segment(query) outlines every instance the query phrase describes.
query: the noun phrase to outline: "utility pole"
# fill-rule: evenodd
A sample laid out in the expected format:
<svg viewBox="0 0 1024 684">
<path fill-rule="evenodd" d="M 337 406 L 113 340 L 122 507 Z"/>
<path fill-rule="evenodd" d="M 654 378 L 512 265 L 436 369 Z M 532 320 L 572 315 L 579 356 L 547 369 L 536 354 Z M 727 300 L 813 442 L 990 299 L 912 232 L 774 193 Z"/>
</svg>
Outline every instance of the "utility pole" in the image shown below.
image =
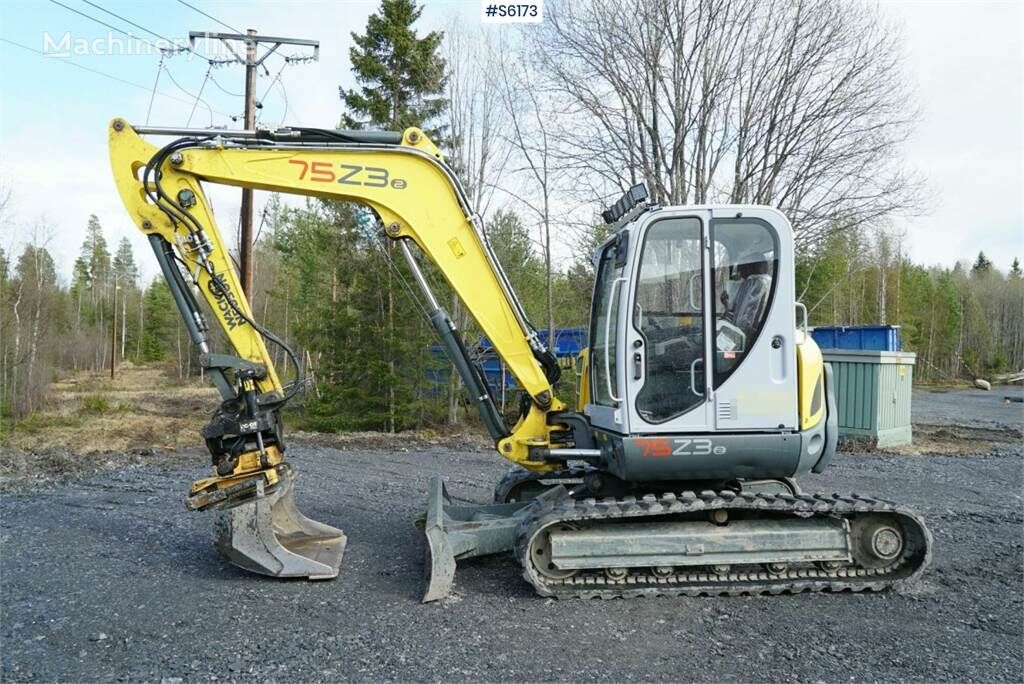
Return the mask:
<svg viewBox="0 0 1024 684">
<path fill-rule="evenodd" d="M 251 188 L 242 188 L 240 215 L 240 272 L 241 286 L 247 299 L 252 303 L 253 283 L 252 235 L 253 210 L 252 212 L 253 192 Z M 244 126 L 245 130 L 255 130 L 255 92 L 257 43 L 251 38 L 258 35 L 254 29 L 247 29 L 247 35 L 250 39 L 246 41 Z"/>
<path fill-rule="evenodd" d="M 111 342 L 110 365 L 110 378 L 115 380 L 115 371 L 117 347 L 117 293 L 119 289 L 115 278 L 113 293 L 111 327 Z"/>
<path fill-rule="evenodd" d="M 314 48 L 311 57 L 285 57 L 286 63 L 318 60 L 320 41 L 272 36 L 260 36 L 255 29 L 247 29 L 246 34 L 215 33 L 196 31 L 189 32 L 190 46 L 194 47 L 196 38 L 220 40 L 234 57 L 234 61 L 245 65 L 245 84 L 244 129 L 255 130 L 255 112 L 258 105 L 255 92 L 257 68 L 283 45 L 291 45 Z M 252 251 L 253 193 L 252 189 L 244 188 L 242 192 L 240 215 L 239 260 L 241 285 L 246 298 L 252 301 L 253 285 L 253 255 Z M 238 53 L 232 45 L 233 40 L 245 44 L 244 57 Z M 270 46 L 261 56 L 257 53 L 261 43 Z"/>
</svg>

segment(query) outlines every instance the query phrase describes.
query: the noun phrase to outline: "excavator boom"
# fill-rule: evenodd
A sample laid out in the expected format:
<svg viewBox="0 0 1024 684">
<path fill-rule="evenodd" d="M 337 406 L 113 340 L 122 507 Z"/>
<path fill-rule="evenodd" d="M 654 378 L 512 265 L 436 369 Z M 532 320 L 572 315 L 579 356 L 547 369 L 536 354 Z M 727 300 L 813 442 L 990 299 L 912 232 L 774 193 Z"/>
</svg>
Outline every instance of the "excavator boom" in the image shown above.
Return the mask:
<svg viewBox="0 0 1024 684">
<path fill-rule="evenodd" d="M 285 462 L 280 409 L 299 389 L 301 368 L 285 344 L 255 321 L 201 185 L 213 183 L 359 203 L 375 212 L 388 238 L 397 241 L 427 301 L 431 319 L 501 455 L 529 470 L 550 471 L 557 465 L 534 457 L 538 449 L 548 449 L 557 426 L 548 425 L 548 414 L 565 408 L 551 393 L 559 366 L 534 331 L 487 243 L 480 217 L 471 210 L 464 191 L 437 149 L 420 130 L 412 128 L 402 133 L 297 129 L 231 132 L 133 127 L 122 119 L 114 119 L 108 128 L 110 157 L 116 185 L 130 216 L 149 239 L 190 335 L 223 398 L 223 405 L 203 433 L 212 454 L 216 475 L 194 482 L 187 504 L 192 510 L 219 509 L 215 542 L 223 554 L 242 567 L 267 574 L 319 578 L 336 576 L 346 541 L 341 531 L 304 518 L 293 503 L 294 470 Z M 481 373 L 469 357 L 454 324 L 426 283 L 411 244 L 439 268 L 532 401 L 515 426 L 507 427 Z M 208 323 L 196 297 L 203 298 L 233 348 L 234 355 L 216 354 L 210 350 Z M 268 341 L 286 348 L 295 366 L 296 381 L 284 387 L 267 350 Z M 160 149 L 142 138 L 144 134 L 176 138 Z"/>
</svg>

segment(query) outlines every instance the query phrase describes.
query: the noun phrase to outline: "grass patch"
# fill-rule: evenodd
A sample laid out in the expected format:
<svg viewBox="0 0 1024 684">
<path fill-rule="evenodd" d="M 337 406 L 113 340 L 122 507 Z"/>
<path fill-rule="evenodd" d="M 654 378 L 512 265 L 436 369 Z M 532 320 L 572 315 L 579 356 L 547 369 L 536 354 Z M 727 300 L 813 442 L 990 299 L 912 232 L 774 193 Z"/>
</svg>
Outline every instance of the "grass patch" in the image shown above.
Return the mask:
<svg viewBox="0 0 1024 684">
<path fill-rule="evenodd" d="M 36 413 L 22 420 L 14 422 L 10 433 L 39 434 L 49 432 L 62 431 L 68 428 L 79 428 L 85 423 L 81 417 L 47 413 Z"/>
<path fill-rule="evenodd" d="M 124 402 L 116 402 L 111 400 L 108 396 L 101 394 L 85 395 L 81 398 L 80 403 L 79 413 L 90 415 L 104 415 L 114 413 L 121 413 L 126 412 L 132 409 L 131 405 Z"/>
</svg>

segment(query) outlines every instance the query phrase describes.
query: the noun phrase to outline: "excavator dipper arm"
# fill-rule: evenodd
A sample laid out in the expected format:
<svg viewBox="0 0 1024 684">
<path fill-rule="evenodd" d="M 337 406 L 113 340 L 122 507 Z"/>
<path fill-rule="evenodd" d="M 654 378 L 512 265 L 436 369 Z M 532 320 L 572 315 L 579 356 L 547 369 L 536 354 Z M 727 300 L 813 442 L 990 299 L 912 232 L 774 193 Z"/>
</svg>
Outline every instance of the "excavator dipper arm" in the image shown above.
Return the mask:
<svg viewBox="0 0 1024 684">
<path fill-rule="evenodd" d="M 255 321 L 201 184 L 212 183 L 361 203 L 377 213 L 389 238 L 396 240 L 428 302 L 431 319 L 501 455 L 530 470 L 549 471 L 561 465 L 549 456 L 560 426 L 549 424 L 549 414 L 565 409 L 551 389 L 559 368 L 528 321 L 484 235 L 481 222 L 438 150 L 420 130 L 412 128 L 402 133 L 324 131 L 315 129 L 228 132 L 134 128 L 122 119 L 113 119 L 108 129 L 112 171 L 122 200 L 139 229 L 147 235 L 191 337 L 224 401 L 203 433 L 217 474 L 194 483 L 187 504 L 192 509 L 218 508 L 217 547 L 236 564 L 265 574 L 316 577 L 336 576 L 345 542 L 341 531 L 309 520 L 297 512 L 292 497 L 293 469 L 285 462 L 280 409 L 302 383 L 300 365 L 285 344 Z M 498 411 L 481 373 L 469 358 L 452 321 L 428 287 L 410 245 L 434 262 L 532 401 L 510 430 Z M 205 300 L 234 350 L 234 356 L 210 351 L 207 322 L 196 298 Z M 283 346 L 297 369 L 294 383 L 284 386 L 268 354 L 267 342 Z M 161 149 L 143 140 L 142 134 L 175 136 L 175 140 Z"/>
</svg>

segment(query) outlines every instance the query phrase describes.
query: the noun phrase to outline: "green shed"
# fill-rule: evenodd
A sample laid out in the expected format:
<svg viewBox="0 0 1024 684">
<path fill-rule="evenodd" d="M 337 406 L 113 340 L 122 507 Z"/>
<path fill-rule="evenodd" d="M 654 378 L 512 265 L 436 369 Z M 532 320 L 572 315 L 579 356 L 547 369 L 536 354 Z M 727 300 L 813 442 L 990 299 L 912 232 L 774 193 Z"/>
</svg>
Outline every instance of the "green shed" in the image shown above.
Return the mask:
<svg viewBox="0 0 1024 684">
<path fill-rule="evenodd" d="M 911 409 L 913 370 L 916 354 L 907 352 L 871 351 L 827 349 L 822 351 L 825 362 L 831 364 L 835 381 L 835 393 L 838 411 L 839 436 L 843 438 L 872 440 L 880 447 L 886 447 L 910 444 L 912 440 Z"/>
</svg>

